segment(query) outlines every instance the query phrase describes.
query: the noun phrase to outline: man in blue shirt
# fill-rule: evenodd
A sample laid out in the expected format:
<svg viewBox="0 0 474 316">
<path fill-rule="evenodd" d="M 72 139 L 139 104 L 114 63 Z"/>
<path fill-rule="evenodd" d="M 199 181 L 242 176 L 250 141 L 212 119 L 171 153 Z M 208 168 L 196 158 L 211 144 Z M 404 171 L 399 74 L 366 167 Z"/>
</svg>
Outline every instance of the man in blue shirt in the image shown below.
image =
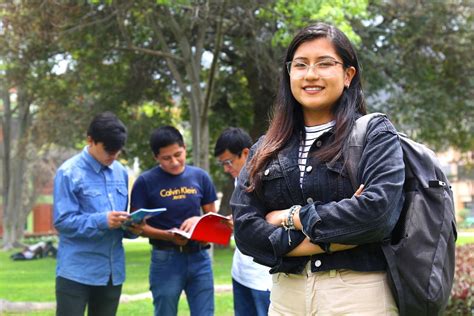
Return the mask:
<svg viewBox="0 0 474 316">
<path fill-rule="evenodd" d="M 54 184 L 54 224 L 59 234 L 59 244 L 57 260 L 56 287 L 57 315 L 75 316 L 84 314 L 86 306 L 88 306 L 88 315 L 115 315 L 118 306 L 122 285 L 125 279 L 124 250 L 122 244 L 124 233 L 121 226 L 128 216 L 127 210 L 128 198 L 128 177 L 126 169 L 116 161 L 127 138 L 126 127 L 113 113 L 105 112 L 96 116 L 90 124 L 87 133 L 87 145 L 81 153 L 64 162 L 57 172 Z M 140 228 L 132 228 L 136 234 Z"/>
<path fill-rule="evenodd" d="M 154 312 L 155 316 L 169 315 L 176 315 L 179 298 L 184 289 L 191 314 L 196 315 L 210 316 L 214 314 L 214 294 L 213 277 L 210 257 L 206 250 L 209 246 L 185 238 L 170 231 L 173 227 L 189 231 L 200 217 L 201 209 L 205 212 L 216 212 L 214 202 L 217 198 L 214 186 L 208 174 L 202 169 L 185 164 L 186 156 L 186 150 L 182 136 L 176 128 L 169 126 L 165 126 L 155 130 L 151 135 L 150 142 L 154 157 L 159 165 L 140 175 L 133 186 L 131 197 L 131 211 L 141 208 L 153 209 L 163 207 L 168 209 L 161 214 L 147 219 L 143 229 L 142 236 L 148 237 L 153 247 L 150 269 L 150 288 L 153 294 Z"/>
</svg>

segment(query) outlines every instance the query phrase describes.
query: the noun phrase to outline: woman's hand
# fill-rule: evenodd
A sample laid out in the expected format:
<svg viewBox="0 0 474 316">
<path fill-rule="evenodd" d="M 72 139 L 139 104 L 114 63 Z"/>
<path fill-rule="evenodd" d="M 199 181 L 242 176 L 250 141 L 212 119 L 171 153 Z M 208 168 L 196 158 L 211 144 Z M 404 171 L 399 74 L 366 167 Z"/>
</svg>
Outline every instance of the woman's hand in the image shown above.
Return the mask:
<svg viewBox="0 0 474 316">
<path fill-rule="evenodd" d="M 275 210 L 268 213 L 267 214 L 265 217 L 265 218 L 267 222 L 276 226 L 283 226 L 282 224 L 284 223 L 288 215 L 289 209 L 284 209 L 286 210 Z"/>
<path fill-rule="evenodd" d="M 292 257 L 307 256 L 324 253 L 324 250 L 317 245 L 313 243 L 307 238 L 295 248 L 284 256 Z M 350 245 L 331 243 L 330 248 L 331 252 L 336 252 L 351 249 L 356 247 L 356 245 Z"/>
<path fill-rule="evenodd" d="M 283 224 L 286 220 L 288 216 L 290 209 L 286 209 L 282 210 L 275 210 L 268 213 L 265 217 L 265 218 L 267 222 L 276 226 L 283 226 Z M 299 216 L 299 211 L 296 211 L 293 217 L 295 227 L 297 230 L 301 230 L 302 228 L 301 222 Z M 362 193 L 364 189 L 364 184 L 361 184 L 357 190 L 354 194 L 354 196 L 359 197 Z"/>
<path fill-rule="evenodd" d="M 307 238 L 294 249 L 285 256 L 307 256 L 311 255 L 325 253 L 318 245 L 311 243 L 309 239 Z M 356 247 L 356 245 L 347 245 L 343 244 L 331 243 L 330 246 L 331 252 L 343 251 L 346 250 L 351 249 Z M 300 230 L 302 226 L 299 216 L 299 212 L 296 212 L 294 219 L 295 227 Z M 364 184 L 361 184 L 357 190 L 354 194 L 354 196 L 359 197 L 362 193 L 364 188 Z"/>
<path fill-rule="evenodd" d="M 364 188 L 364 184 L 361 184 L 357 190 L 354 194 L 354 196 L 358 197 L 359 196 L 362 194 Z"/>
</svg>

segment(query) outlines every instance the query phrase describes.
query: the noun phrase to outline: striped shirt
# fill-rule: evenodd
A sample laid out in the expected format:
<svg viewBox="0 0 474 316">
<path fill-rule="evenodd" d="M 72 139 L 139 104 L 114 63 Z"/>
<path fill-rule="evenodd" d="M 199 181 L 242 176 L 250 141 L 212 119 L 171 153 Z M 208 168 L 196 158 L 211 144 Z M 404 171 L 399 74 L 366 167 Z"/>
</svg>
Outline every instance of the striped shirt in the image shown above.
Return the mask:
<svg viewBox="0 0 474 316">
<path fill-rule="evenodd" d="M 306 164 L 309 151 L 315 140 L 317 139 L 323 134 L 331 129 L 335 125 L 335 121 L 332 121 L 325 124 L 313 126 L 305 126 L 305 139 L 301 141 L 299 149 L 298 161 L 300 172 L 300 187 L 302 187 L 303 180 L 305 173 Z"/>
</svg>

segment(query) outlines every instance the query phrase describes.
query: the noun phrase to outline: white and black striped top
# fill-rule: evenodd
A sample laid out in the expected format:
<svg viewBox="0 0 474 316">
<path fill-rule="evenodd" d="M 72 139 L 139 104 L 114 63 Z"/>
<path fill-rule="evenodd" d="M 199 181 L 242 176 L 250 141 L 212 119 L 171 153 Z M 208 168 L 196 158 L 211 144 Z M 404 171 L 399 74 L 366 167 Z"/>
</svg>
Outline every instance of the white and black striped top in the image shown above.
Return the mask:
<svg viewBox="0 0 474 316">
<path fill-rule="evenodd" d="M 301 141 L 299 149 L 298 161 L 300 172 L 300 187 L 302 186 L 303 180 L 305 173 L 306 164 L 309 151 L 314 141 L 327 131 L 331 129 L 335 125 L 335 121 L 332 121 L 325 124 L 313 126 L 305 126 L 305 139 Z"/>
</svg>

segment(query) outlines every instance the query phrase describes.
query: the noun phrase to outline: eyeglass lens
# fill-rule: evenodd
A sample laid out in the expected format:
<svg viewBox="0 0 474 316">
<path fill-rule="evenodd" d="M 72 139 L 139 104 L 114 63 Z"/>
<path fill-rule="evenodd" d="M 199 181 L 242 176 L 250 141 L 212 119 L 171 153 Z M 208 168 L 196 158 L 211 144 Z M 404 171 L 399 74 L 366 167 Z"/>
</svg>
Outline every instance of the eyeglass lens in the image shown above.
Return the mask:
<svg viewBox="0 0 474 316">
<path fill-rule="evenodd" d="M 292 61 L 287 63 L 287 69 L 291 77 L 296 78 L 302 78 L 307 75 L 310 70 L 313 70 L 314 74 L 320 77 L 324 78 L 333 77 L 337 75 L 338 71 L 337 64 L 338 66 L 339 62 L 331 60 L 327 60 L 325 61 L 321 61 L 312 65 L 309 65 L 303 62 L 299 61 Z"/>
<path fill-rule="evenodd" d="M 218 160 L 218 164 L 221 166 L 230 166 L 228 167 L 232 166 L 232 164 L 233 160 L 231 159 L 227 159 L 229 160 L 219 161 Z"/>
</svg>

